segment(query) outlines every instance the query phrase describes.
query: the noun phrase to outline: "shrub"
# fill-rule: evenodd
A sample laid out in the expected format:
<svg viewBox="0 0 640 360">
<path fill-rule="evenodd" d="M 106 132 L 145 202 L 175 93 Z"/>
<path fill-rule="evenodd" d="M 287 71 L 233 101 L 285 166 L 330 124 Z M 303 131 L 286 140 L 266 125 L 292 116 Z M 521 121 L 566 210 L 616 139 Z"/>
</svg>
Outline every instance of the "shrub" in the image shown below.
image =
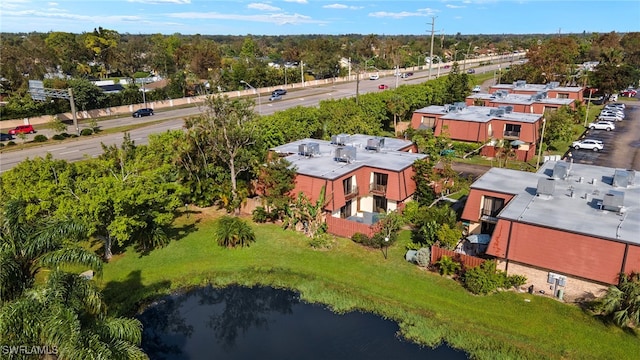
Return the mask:
<svg viewBox="0 0 640 360">
<path fill-rule="evenodd" d="M 309 244 L 312 248 L 317 249 L 328 249 L 332 248 L 333 244 L 332 238 L 328 235 L 328 234 L 324 233 L 313 237 L 309 240 Z"/>
<path fill-rule="evenodd" d="M 428 248 L 421 248 L 417 251 L 416 256 L 416 261 L 419 266 L 424 267 L 428 267 L 430 263 L 431 255 L 430 249 Z"/>
<path fill-rule="evenodd" d="M 516 288 L 526 284 L 527 280 L 526 276 L 520 275 L 512 275 L 507 277 L 505 283 L 503 287 L 505 288 L 516 287 Z"/>
<path fill-rule="evenodd" d="M 365 244 L 369 243 L 370 240 L 368 236 L 364 234 L 360 233 L 356 233 L 351 236 L 352 241 L 353 241 L 359 244 Z"/>
<path fill-rule="evenodd" d="M 93 134 L 93 130 L 88 128 L 86 128 L 81 131 L 81 136 L 89 136 Z"/>
<path fill-rule="evenodd" d="M 46 142 L 48 139 L 45 135 L 39 134 L 34 137 L 33 142 L 39 143 L 40 142 Z"/>
<path fill-rule="evenodd" d="M 496 261 L 486 261 L 479 266 L 469 269 L 465 273 L 463 277 L 463 284 L 468 290 L 475 294 L 488 294 L 495 291 L 499 288 L 523 285 L 526 281 L 526 277 L 518 275 L 507 276 L 505 272 L 496 270 Z"/>
<path fill-rule="evenodd" d="M 55 140 L 63 140 L 67 137 L 62 134 L 56 134 L 52 136 L 52 139 Z"/>
<path fill-rule="evenodd" d="M 450 257 L 445 255 L 443 255 L 435 264 L 438 268 L 441 275 L 447 276 L 452 275 L 456 273 L 461 269 L 461 265 Z"/>
<path fill-rule="evenodd" d="M 269 215 L 264 207 L 260 206 L 255 208 L 252 212 L 252 220 L 257 223 L 264 223 L 268 220 L 269 216 Z"/>
<path fill-rule="evenodd" d="M 0 143 L 0 148 L 5 146 L 5 144 L 4 143 Z"/>
<path fill-rule="evenodd" d="M 13 141 L 10 141 L 5 145 L 10 146 L 14 146 L 17 144 Z"/>
<path fill-rule="evenodd" d="M 225 247 L 232 248 L 239 245 L 240 247 L 249 246 L 251 242 L 255 242 L 256 238 L 253 229 L 244 221 L 238 217 L 228 216 L 223 216 L 218 221 L 217 227 L 214 236 L 218 244 Z"/>
</svg>

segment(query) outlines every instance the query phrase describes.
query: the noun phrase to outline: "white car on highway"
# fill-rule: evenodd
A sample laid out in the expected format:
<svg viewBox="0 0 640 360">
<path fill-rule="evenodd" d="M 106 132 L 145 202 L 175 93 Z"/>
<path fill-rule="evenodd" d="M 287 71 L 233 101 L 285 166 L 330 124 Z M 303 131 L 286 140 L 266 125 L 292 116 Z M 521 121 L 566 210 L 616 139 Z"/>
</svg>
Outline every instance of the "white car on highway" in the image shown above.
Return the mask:
<svg viewBox="0 0 640 360">
<path fill-rule="evenodd" d="M 602 141 L 594 139 L 584 139 L 582 140 L 574 141 L 571 146 L 572 147 L 577 150 L 582 149 L 586 149 L 596 151 L 596 152 L 602 150 L 604 146 Z"/>
<path fill-rule="evenodd" d="M 598 116 L 597 120 L 602 121 L 622 121 L 623 119 L 622 117 L 616 114 L 608 113 L 602 114 L 602 113 Z"/>
<path fill-rule="evenodd" d="M 588 126 L 589 129 L 594 130 L 594 129 L 599 130 L 603 130 L 610 131 L 615 129 L 615 125 L 613 122 L 609 121 L 598 121 L 596 122 L 590 123 Z"/>
</svg>

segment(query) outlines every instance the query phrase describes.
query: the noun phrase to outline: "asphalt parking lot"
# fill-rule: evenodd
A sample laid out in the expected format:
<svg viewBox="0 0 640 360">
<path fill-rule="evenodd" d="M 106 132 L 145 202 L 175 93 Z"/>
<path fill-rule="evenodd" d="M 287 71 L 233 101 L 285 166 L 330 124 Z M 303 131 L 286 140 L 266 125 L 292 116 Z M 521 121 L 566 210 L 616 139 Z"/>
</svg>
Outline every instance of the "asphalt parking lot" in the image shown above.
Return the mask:
<svg viewBox="0 0 640 360">
<path fill-rule="evenodd" d="M 584 149 L 578 150 L 570 149 L 567 155 L 573 158 L 573 161 L 577 163 L 602 166 L 625 169 L 632 169 L 640 171 L 640 102 L 637 98 L 631 100 L 625 101 L 626 106 L 625 113 L 625 119 L 615 123 L 616 129 L 612 131 L 600 130 L 587 130 L 584 137 L 603 141 L 604 145 L 604 149 L 598 152 Z"/>
</svg>

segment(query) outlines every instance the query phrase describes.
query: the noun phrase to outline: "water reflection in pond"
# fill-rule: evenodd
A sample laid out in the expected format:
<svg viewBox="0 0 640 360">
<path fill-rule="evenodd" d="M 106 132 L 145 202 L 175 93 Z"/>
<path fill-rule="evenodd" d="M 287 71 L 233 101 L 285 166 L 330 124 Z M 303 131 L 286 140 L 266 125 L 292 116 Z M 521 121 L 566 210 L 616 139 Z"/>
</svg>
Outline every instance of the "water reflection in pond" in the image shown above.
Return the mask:
<svg viewBox="0 0 640 360">
<path fill-rule="evenodd" d="M 395 323 L 371 314 L 361 313 L 335 314 L 320 305 L 302 303 L 294 292 L 264 287 L 251 288 L 234 286 L 222 289 L 208 287 L 195 290 L 188 293 L 165 298 L 139 316 L 144 326 L 142 347 L 152 359 L 343 359 L 467 359 L 467 355 L 443 345 L 435 349 L 426 348 L 400 340 L 396 335 L 398 327 Z"/>
</svg>

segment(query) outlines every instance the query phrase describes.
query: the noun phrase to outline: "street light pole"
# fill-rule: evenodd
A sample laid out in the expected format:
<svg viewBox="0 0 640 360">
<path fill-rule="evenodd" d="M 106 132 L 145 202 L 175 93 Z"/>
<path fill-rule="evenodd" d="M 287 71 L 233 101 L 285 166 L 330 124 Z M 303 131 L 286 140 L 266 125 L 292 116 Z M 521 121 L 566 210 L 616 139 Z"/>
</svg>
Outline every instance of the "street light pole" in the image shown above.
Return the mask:
<svg viewBox="0 0 640 360">
<path fill-rule="evenodd" d="M 260 92 L 258 92 L 256 88 L 255 88 L 251 85 L 245 81 L 243 80 L 242 80 L 239 82 L 245 85 L 254 90 L 254 93 L 257 93 L 258 97 L 259 114 L 261 114 L 261 101 Z"/>
<path fill-rule="evenodd" d="M 388 257 L 388 249 L 389 237 L 385 237 L 384 239 L 383 250 L 383 254 L 385 259 L 389 258 Z"/>
<path fill-rule="evenodd" d="M 589 97 L 587 100 L 587 105 L 584 122 L 584 127 L 588 126 L 587 125 L 588 116 L 589 112 L 589 107 L 591 102 L 591 98 L 593 90 L 594 89 L 589 89 Z"/>
</svg>

